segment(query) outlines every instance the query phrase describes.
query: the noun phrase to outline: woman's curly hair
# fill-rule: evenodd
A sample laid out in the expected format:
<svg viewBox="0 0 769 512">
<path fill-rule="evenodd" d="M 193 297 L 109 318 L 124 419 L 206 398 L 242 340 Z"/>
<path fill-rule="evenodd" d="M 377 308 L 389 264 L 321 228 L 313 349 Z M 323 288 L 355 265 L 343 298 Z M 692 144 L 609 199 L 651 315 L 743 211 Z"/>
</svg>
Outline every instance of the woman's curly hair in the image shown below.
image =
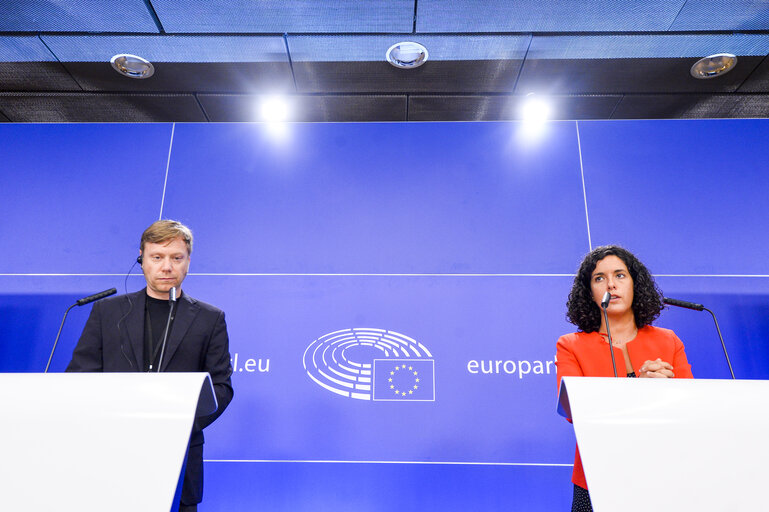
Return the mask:
<svg viewBox="0 0 769 512">
<path fill-rule="evenodd" d="M 590 282 L 594 270 L 599 261 L 610 255 L 614 255 L 620 258 L 626 265 L 633 280 L 633 288 L 634 294 L 632 306 L 636 327 L 641 328 L 652 323 L 660 314 L 663 307 L 661 299 L 661 293 L 648 269 L 629 251 L 619 246 L 613 245 L 607 245 L 595 248 L 584 258 L 576 274 L 567 302 L 567 319 L 581 331 L 589 333 L 599 330 L 601 323 L 601 310 L 593 300 Z"/>
</svg>

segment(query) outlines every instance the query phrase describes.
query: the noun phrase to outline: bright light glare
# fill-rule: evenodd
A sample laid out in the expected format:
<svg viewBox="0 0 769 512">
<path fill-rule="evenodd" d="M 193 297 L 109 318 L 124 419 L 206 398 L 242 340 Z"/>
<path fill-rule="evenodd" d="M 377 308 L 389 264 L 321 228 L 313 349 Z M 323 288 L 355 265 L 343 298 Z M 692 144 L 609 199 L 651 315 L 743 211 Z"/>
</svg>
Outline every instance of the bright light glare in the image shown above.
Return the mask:
<svg viewBox="0 0 769 512">
<path fill-rule="evenodd" d="M 530 94 L 525 100 L 521 108 L 521 116 L 523 120 L 528 123 L 544 123 L 549 117 L 551 113 L 551 106 L 545 101 Z"/>
<path fill-rule="evenodd" d="M 287 142 L 291 133 L 289 128 L 290 124 L 283 122 L 269 122 L 263 124 L 264 129 L 269 138 L 276 142 L 283 143 Z"/>
<path fill-rule="evenodd" d="M 522 101 L 520 108 L 520 115 L 523 122 L 519 125 L 517 132 L 518 143 L 523 147 L 535 147 L 545 139 L 548 125 L 547 121 L 551 115 L 551 105 L 546 99 L 538 97 L 533 94 L 528 94 Z"/>
<path fill-rule="evenodd" d="M 261 120 L 269 122 L 284 122 L 289 119 L 290 111 L 288 102 L 285 98 L 278 96 L 271 96 L 263 99 L 260 108 L 260 114 Z"/>
</svg>

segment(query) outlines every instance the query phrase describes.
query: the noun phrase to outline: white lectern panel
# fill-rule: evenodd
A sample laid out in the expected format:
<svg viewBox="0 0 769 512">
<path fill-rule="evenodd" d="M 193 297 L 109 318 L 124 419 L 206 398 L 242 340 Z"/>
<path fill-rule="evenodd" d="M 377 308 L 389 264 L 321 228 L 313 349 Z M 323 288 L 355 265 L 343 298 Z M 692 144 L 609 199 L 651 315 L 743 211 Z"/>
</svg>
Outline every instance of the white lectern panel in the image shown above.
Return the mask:
<svg viewBox="0 0 769 512">
<path fill-rule="evenodd" d="M 204 373 L 68 373 L 64 374 L 0 374 L 0 482 L 3 490 L 0 494 L 0 509 L 12 511 L 62 510 L 83 511 L 170 511 L 200 396 L 202 407 L 201 414 L 213 412 L 216 407 L 209 376 Z"/>
<path fill-rule="evenodd" d="M 597 512 L 666 510 L 731 511 L 767 510 L 767 462 L 769 458 L 769 381 L 682 379 L 648 379 L 565 377 L 562 381 L 558 412 L 572 418 L 594 508 Z"/>
</svg>

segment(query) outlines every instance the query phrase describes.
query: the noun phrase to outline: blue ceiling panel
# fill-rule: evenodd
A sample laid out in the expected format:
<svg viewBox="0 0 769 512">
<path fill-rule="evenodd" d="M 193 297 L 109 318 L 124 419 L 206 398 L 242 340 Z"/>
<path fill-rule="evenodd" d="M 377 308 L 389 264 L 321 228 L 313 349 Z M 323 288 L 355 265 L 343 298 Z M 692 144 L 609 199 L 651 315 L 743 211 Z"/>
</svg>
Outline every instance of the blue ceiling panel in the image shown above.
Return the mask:
<svg viewBox="0 0 769 512">
<path fill-rule="evenodd" d="M 56 60 L 55 56 L 51 53 L 37 36 L 0 36 L 0 62 L 48 62 Z"/>
<path fill-rule="evenodd" d="M 164 29 L 171 33 L 245 33 L 295 33 L 299 32 L 326 33 L 344 32 L 349 33 L 372 32 L 413 32 L 414 0 L 408 0 L 308 0 L 261 0 L 257 2 L 249 0 L 152 0 L 152 4 Z"/>
<path fill-rule="evenodd" d="M 728 52 L 740 56 L 762 56 L 769 53 L 769 35 L 751 34 L 717 34 L 715 35 L 627 35 L 585 36 L 535 36 L 532 40 L 531 46 L 527 55 L 527 60 L 538 59 L 613 59 L 636 58 L 697 58 L 716 53 Z"/>
<path fill-rule="evenodd" d="M 670 1 L 666 0 L 554 0 L 550 1 L 532 0 L 489 0 L 482 2 L 475 0 L 421 0 L 418 4 L 416 28 L 418 32 L 546 32 L 567 31 L 590 32 L 613 31 L 663 31 L 667 30 L 684 4 L 683 0 Z"/>
<path fill-rule="evenodd" d="M 408 36 L 398 35 L 338 36 L 288 36 L 288 44 L 293 62 L 386 62 L 385 58 L 388 47 L 405 40 L 416 42 L 425 46 L 428 51 L 428 62 L 445 61 L 520 60 L 525 57 L 531 37 L 527 35 L 515 36 L 463 36 L 427 35 L 412 34 Z"/>
<path fill-rule="evenodd" d="M 140 0 L 3 0 L 0 15 L 0 31 L 17 32 L 144 32 L 157 33 L 158 29 L 144 1 Z"/>
<path fill-rule="evenodd" d="M 669 29 L 676 31 L 701 30 L 728 30 L 732 31 L 763 30 L 769 29 L 769 0 L 688 0 Z"/>
<path fill-rule="evenodd" d="M 279 62 L 288 63 L 288 57 L 282 36 L 159 36 L 41 36 L 45 42 L 62 62 L 109 62 L 112 56 L 119 53 L 126 53 L 138 55 L 153 62 L 205 63 L 226 62 L 248 63 L 253 62 Z"/>
</svg>

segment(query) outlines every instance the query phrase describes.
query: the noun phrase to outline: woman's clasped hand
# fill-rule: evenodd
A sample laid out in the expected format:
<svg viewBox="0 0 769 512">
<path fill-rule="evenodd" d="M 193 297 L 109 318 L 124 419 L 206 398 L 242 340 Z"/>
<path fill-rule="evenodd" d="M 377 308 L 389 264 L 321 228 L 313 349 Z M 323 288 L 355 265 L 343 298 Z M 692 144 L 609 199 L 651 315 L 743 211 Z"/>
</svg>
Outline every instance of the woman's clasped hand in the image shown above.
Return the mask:
<svg viewBox="0 0 769 512">
<path fill-rule="evenodd" d="M 648 360 L 645 361 L 639 370 L 637 377 L 642 378 L 674 378 L 673 365 L 658 358 L 654 361 Z"/>
</svg>

